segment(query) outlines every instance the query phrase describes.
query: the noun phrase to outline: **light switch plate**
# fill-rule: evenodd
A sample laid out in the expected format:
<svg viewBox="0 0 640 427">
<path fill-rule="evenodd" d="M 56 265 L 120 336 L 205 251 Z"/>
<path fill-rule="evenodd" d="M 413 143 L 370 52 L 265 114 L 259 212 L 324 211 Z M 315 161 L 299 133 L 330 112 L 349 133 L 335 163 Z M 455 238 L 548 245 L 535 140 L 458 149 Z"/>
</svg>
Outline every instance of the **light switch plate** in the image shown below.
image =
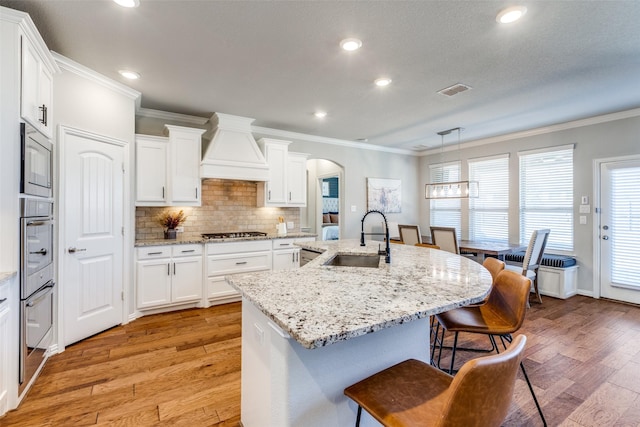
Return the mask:
<svg viewBox="0 0 640 427">
<path fill-rule="evenodd" d="M 579 218 L 579 221 L 581 225 L 586 225 L 587 223 L 587 217 L 583 215 L 582 214 Z"/>
<path fill-rule="evenodd" d="M 356 212 L 357 208 L 356 209 L 356 205 L 352 205 L 351 208 L 351 212 Z"/>
<path fill-rule="evenodd" d="M 589 197 L 587 196 L 582 196 L 581 199 L 581 204 L 584 205 L 588 205 L 589 203 Z"/>
<path fill-rule="evenodd" d="M 579 213 L 583 213 L 586 214 L 590 213 L 590 205 L 580 205 L 579 208 Z"/>
</svg>

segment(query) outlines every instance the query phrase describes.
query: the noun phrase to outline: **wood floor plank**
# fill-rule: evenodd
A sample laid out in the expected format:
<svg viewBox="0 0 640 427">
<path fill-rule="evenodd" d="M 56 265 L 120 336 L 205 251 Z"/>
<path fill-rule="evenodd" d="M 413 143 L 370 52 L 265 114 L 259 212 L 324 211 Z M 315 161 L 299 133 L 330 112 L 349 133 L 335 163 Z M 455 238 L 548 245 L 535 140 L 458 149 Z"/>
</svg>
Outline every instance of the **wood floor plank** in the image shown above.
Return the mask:
<svg viewBox="0 0 640 427">
<path fill-rule="evenodd" d="M 37 381 L 19 408 L 0 418 L 0 427 L 107 425 L 112 426 L 155 426 L 160 425 L 238 427 L 240 422 L 240 397 L 241 307 L 239 302 L 215 307 L 177 311 L 144 317 L 67 347 L 65 352 L 51 357 Z M 546 417 L 549 426 L 578 427 L 599 426 L 640 427 L 640 307 L 579 296 L 564 300 L 545 297 L 542 304 L 532 304 L 520 333 L 528 336 L 524 363 Z M 543 426 L 525 382 L 520 372 L 513 400 L 503 427 Z M 489 344 L 486 337 L 468 334 L 461 337 L 461 343 L 485 347 Z M 456 365 L 479 355 L 478 353 L 458 352 Z"/>
</svg>

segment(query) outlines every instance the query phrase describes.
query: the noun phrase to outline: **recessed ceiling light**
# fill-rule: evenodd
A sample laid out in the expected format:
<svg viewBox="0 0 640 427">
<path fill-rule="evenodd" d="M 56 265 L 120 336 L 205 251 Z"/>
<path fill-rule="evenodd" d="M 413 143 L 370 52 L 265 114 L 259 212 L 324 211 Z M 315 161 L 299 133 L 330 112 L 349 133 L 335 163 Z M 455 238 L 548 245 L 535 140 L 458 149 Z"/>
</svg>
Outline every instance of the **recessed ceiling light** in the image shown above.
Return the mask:
<svg viewBox="0 0 640 427">
<path fill-rule="evenodd" d="M 496 19 L 497 22 L 505 24 L 514 22 L 518 20 L 523 17 L 526 13 L 527 9 L 525 6 L 514 6 L 503 9 L 497 16 Z"/>
<path fill-rule="evenodd" d="M 141 77 L 139 73 L 133 71 L 127 70 L 119 70 L 119 73 L 124 77 L 131 80 L 136 80 L 140 78 Z"/>
<path fill-rule="evenodd" d="M 382 87 L 388 86 L 392 81 L 392 79 L 386 77 L 383 77 L 376 79 L 374 82 L 377 86 Z"/>
<path fill-rule="evenodd" d="M 349 38 L 342 40 L 340 43 L 341 48 L 347 51 L 354 51 L 358 49 L 362 46 L 362 41 L 358 39 L 354 38 Z"/>
<path fill-rule="evenodd" d="M 325 118 L 327 115 L 328 114 L 324 111 L 316 111 L 314 114 L 315 117 L 318 118 Z"/>
<path fill-rule="evenodd" d="M 138 7 L 139 5 L 139 0 L 113 0 L 114 2 L 123 7 L 130 8 Z"/>
</svg>

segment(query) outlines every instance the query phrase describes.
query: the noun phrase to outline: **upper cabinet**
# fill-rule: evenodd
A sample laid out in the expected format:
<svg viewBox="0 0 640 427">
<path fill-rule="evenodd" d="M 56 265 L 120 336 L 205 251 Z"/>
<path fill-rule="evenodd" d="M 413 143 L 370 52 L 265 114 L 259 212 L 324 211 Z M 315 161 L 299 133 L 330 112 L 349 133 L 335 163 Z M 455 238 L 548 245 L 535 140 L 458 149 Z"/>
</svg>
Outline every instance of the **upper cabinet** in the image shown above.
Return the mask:
<svg viewBox="0 0 640 427">
<path fill-rule="evenodd" d="M 206 130 L 169 125 L 165 125 L 169 135 L 168 137 L 160 137 L 145 135 L 136 135 L 136 206 L 201 206 L 200 158 L 201 154 L 201 136 Z"/>
<path fill-rule="evenodd" d="M 264 153 L 269 169 L 269 181 L 258 183 L 258 206 L 279 207 L 306 207 L 306 190 L 307 186 L 306 167 L 307 154 L 290 152 L 288 150 L 289 141 L 266 138 L 261 138 L 258 142 Z"/>
<path fill-rule="evenodd" d="M 21 33 L 21 117 L 49 138 L 52 138 L 53 114 L 53 76 L 55 70 L 40 51 L 38 47 L 26 33 Z M 48 50 L 45 55 L 49 55 Z"/>
</svg>

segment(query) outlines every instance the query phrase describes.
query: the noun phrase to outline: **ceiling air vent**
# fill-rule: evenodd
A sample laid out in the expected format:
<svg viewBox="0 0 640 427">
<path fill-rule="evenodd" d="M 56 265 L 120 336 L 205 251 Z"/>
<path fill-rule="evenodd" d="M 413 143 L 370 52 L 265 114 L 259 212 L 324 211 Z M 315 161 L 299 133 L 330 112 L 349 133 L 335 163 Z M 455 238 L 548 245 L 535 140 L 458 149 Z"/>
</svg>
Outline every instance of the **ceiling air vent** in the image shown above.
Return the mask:
<svg viewBox="0 0 640 427">
<path fill-rule="evenodd" d="M 438 91 L 438 93 L 439 93 L 446 96 L 453 96 L 457 94 L 468 90 L 472 88 L 471 87 L 467 85 L 459 83 L 458 83 L 454 85 L 443 89 Z"/>
</svg>

